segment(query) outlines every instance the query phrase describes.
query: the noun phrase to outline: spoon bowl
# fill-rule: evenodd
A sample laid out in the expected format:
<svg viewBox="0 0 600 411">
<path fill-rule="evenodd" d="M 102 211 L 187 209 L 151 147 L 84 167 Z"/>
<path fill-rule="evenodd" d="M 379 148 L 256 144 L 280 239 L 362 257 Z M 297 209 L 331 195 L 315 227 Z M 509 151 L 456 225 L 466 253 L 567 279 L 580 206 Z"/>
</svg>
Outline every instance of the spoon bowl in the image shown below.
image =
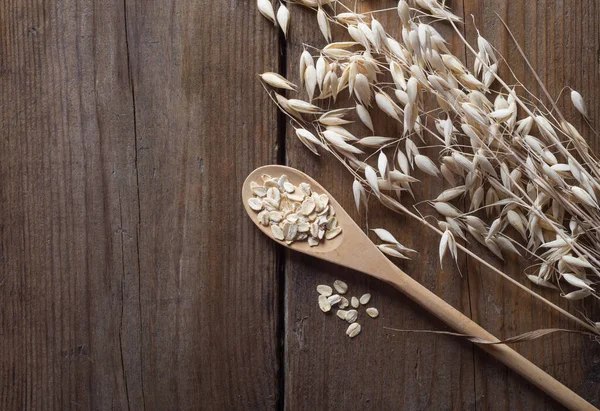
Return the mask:
<svg viewBox="0 0 600 411">
<path fill-rule="evenodd" d="M 347 235 L 346 228 L 349 223 L 356 225 L 353 221 L 331 194 L 326 191 L 321 185 L 309 176 L 296 169 L 284 166 L 274 165 L 266 165 L 258 168 L 248 175 L 243 185 L 242 192 L 242 201 L 247 212 L 259 229 L 268 236 L 282 245 L 291 249 L 305 254 L 314 255 L 318 258 L 327 259 L 326 255 L 335 250 L 342 245 Z M 329 198 L 330 204 L 334 207 L 339 224 L 342 226 L 342 232 L 337 236 L 330 240 L 322 241 L 318 246 L 312 247 L 305 241 L 296 241 L 289 245 L 285 242 L 276 240 L 273 235 L 269 227 L 261 224 L 256 217 L 258 213 L 251 209 L 248 204 L 248 199 L 254 197 L 250 186 L 252 182 L 262 182 L 262 175 L 266 174 L 274 177 L 278 177 L 285 174 L 291 183 L 297 186 L 301 183 L 309 183 L 314 191 L 320 194 L 326 194 Z"/>
<path fill-rule="evenodd" d="M 315 180 L 306 174 L 294 168 L 277 165 L 268 165 L 256 169 L 248 176 L 243 185 L 242 192 L 242 199 L 247 212 L 259 229 L 273 240 L 286 247 L 302 253 L 365 273 L 381 280 L 394 283 L 400 280 L 400 276 L 404 273 L 388 260 L 379 250 L 331 194 Z M 248 204 L 248 199 L 254 196 L 250 186 L 252 182 L 260 182 L 264 173 L 273 177 L 286 175 L 289 181 L 296 186 L 303 182 L 310 184 L 313 191 L 319 194 L 326 194 L 329 198 L 329 204 L 333 206 L 338 223 L 342 228 L 341 233 L 333 239 L 320 242 L 318 246 L 311 247 L 306 241 L 296 241 L 291 244 L 275 239 L 270 228 L 259 223 L 257 217 L 257 212 L 251 209 Z"/>
<path fill-rule="evenodd" d="M 293 250 L 359 271 L 387 282 L 425 309 L 440 319 L 457 332 L 466 336 L 475 337 L 488 342 L 479 346 L 569 409 L 586 410 L 596 408 L 531 362 L 510 348 L 470 319 L 413 279 L 386 258 L 352 219 L 330 193 L 316 181 L 304 173 L 289 167 L 277 165 L 268 165 L 256 169 L 246 179 L 242 188 L 242 199 L 247 213 L 262 232 L 280 244 Z M 309 183 L 314 192 L 328 195 L 330 205 L 334 207 L 336 217 L 342 229 L 341 233 L 332 239 L 323 241 L 313 248 L 306 241 L 299 241 L 289 244 L 275 239 L 271 230 L 258 222 L 257 213 L 249 207 L 248 200 L 254 196 L 250 186 L 253 181 L 261 183 L 263 174 L 278 177 L 285 174 L 290 182 L 296 186 L 303 182 Z"/>
</svg>

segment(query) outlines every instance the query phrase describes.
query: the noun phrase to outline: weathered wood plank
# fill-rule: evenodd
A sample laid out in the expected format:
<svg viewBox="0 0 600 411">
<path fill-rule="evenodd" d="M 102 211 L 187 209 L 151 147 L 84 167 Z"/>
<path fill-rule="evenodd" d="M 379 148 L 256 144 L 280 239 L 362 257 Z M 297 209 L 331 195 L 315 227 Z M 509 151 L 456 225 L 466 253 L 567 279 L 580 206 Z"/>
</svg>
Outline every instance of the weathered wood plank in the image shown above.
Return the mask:
<svg viewBox="0 0 600 411">
<path fill-rule="evenodd" d="M 2 132 L 0 155 L 2 203 L 0 214 L 2 253 L 0 298 L 2 303 L 0 342 L 2 346 L 2 389 L 0 404 L 1 409 L 122 409 L 141 406 L 139 334 L 137 245 L 138 201 L 135 180 L 135 147 L 132 96 L 129 85 L 123 3 L 114 1 L 67 1 L 54 4 L 38 1 L 0 3 L 0 17 L 2 24 L 2 72 L 0 76 Z"/>
<path fill-rule="evenodd" d="M 467 343 L 446 337 L 391 332 L 382 326 L 410 329 L 446 329 L 389 287 L 346 270 L 287 254 L 286 282 L 285 379 L 280 387 L 278 262 L 275 247 L 252 226 L 239 203 L 239 188 L 246 174 L 256 166 L 277 161 L 277 114 L 255 77 L 255 73 L 279 68 L 275 30 L 256 11 L 254 2 L 233 2 L 209 9 L 193 2 L 67 0 L 54 4 L 35 0 L 1 3 L 0 117 L 3 127 L 0 149 L 0 279 L 1 409 L 274 409 L 284 395 L 286 409 L 344 408 L 357 409 L 552 409 L 556 404 Z M 593 1 L 558 1 L 551 9 L 543 2 L 486 0 L 482 3 L 464 0 L 465 15 L 473 14 L 484 35 L 497 44 L 527 85 L 534 84 L 493 12 L 505 17 L 554 97 L 565 84 L 583 91 L 596 129 L 600 111 L 593 92 L 599 87 L 600 7 Z M 421 258 L 402 267 L 465 313 L 470 313 L 469 294 L 475 319 L 501 337 L 537 328 L 571 325 L 470 262 L 464 280 L 452 269 L 438 270 L 437 239 L 399 216 L 396 222 L 384 224 L 409 246 L 419 247 Z M 557 336 L 517 347 L 523 353 L 597 406 L 600 359 L 596 346 L 578 336 Z M 345 323 L 317 311 L 314 287 L 319 283 L 332 283 L 337 277 L 349 282 L 353 294 L 371 291 L 382 317 L 363 321 L 364 332 L 353 342 L 344 335 Z M 288 164 L 306 170 L 324 184 L 358 220 L 365 217 L 353 211 L 349 175 L 329 158 L 314 158 L 288 133 Z M 313 14 L 294 7 L 288 58 L 290 78 L 298 77 L 294 58 L 301 52 L 301 40 L 323 45 Z M 371 227 L 383 225 L 390 212 L 374 206 L 370 213 Z M 583 125 L 564 94 L 559 103 L 576 125 Z M 381 0 L 360 7 L 393 6 L 396 2 Z M 388 27 L 395 25 L 393 13 L 380 19 Z M 506 268 L 518 276 L 521 266 L 511 261 Z M 598 304 L 587 304 L 588 313 L 598 318 Z M 599 140 L 583 127 L 596 152 Z M 380 126 L 382 134 L 397 131 L 389 126 Z M 438 191 L 440 185 L 429 185 L 427 195 Z M 461 4 L 452 5 L 460 14 Z"/>
<path fill-rule="evenodd" d="M 52 2 L 1 2 L 2 36 L 0 174 L 0 222 L 1 374 L 0 409 L 274 409 L 278 400 L 277 309 L 278 294 L 276 248 L 256 231 L 239 204 L 239 189 L 246 174 L 256 166 L 277 160 L 277 115 L 254 76 L 257 71 L 277 70 L 277 42 L 269 25 L 255 11 L 254 4 L 234 2 L 209 10 L 195 2 L 75 1 Z"/>
<path fill-rule="evenodd" d="M 361 274 L 293 254 L 289 254 L 286 279 L 286 409 L 460 409 L 472 407 L 474 403 L 473 356 L 472 347 L 465 342 L 423 334 L 399 333 L 383 329 L 389 327 L 404 329 L 447 329 L 444 325 L 434 319 L 386 284 L 366 278 Z M 419 258 L 401 265 L 410 274 L 465 313 L 469 314 L 468 287 L 466 281 L 461 281 L 457 270 L 448 264 L 440 271 L 437 253 L 439 239 L 416 222 L 392 213 L 372 200 L 369 206 L 369 228 L 386 227 L 405 245 L 419 249 Z M 350 174 L 327 153 L 318 158 L 310 154 L 296 138 L 292 130 L 288 130 L 287 151 L 287 164 L 305 171 L 322 183 L 357 221 L 364 221 L 365 215 L 356 213 L 352 196 Z M 348 282 L 353 296 L 369 291 L 373 294 L 373 303 L 382 313 L 377 320 L 368 319 L 363 311 L 359 321 L 363 327 L 362 333 L 352 341 L 345 334 L 347 324 L 331 314 L 324 315 L 316 305 L 316 284 L 331 284 L 338 278 Z M 294 7 L 292 32 L 287 47 L 288 78 L 298 82 L 297 60 L 302 50 L 302 42 L 321 47 L 324 41 L 317 28 L 314 12 Z M 399 136 L 402 132 L 383 115 L 375 115 L 376 135 Z M 442 182 L 428 180 L 428 186 L 418 185 L 417 201 L 441 191 Z M 398 28 L 397 14 L 392 12 L 376 16 L 389 31 L 393 32 Z M 396 6 L 390 1 L 357 3 L 361 10 Z M 366 128 L 356 125 L 353 129 L 359 135 L 369 135 Z M 462 47 L 458 43 L 450 45 L 459 54 Z M 436 150 L 426 150 L 429 155 Z"/>
<path fill-rule="evenodd" d="M 134 80 L 140 202 L 140 288 L 142 320 L 142 365 L 146 405 L 153 409 L 274 409 L 277 401 L 277 374 L 278 278 L 275 246 L 257 230 L 245 214 L 240 200 L 240 189 L 246 175 L 257 166 L 277 161 L 277 113 L 256 78 L 256 72 L 277 71 L 278 44 L 273 28 L 257 13 L 253 2 L 233 2 L 209 8 L 201 2 L 128 1 L 127 6 L 131 67 Z"/>
<path fill-rule="evenodd" d="M 359 274 L 289 254 L 286 280 L 286 409 L 330 408 L 337 406 L 353 409 L 379 409 L 402 405 L 407 409 L 449 409 L 453 408 L 514 409 L 557 409 L 559 405 L 479 350 L 470 351 L 462 342 L 439 337 L 385 332 L 383 325 L 407 329 L 446 328 L 403 300 L 402 296 L 373 281 L 366 280 Z M 399 238 L 408 246 L 419 246 L 420 260 L 401 265 L 408 272 L 467 314 L 472 310 L 475 319 L 500 337 L 550 326 L 570 327 L 571 323 L 565 321 L 472 262 L 460 266 L 467 275 L 462 281 L 453 270 L 440 272 L 437 266 L 437 239 L 425 232 L 417 225 L 400 218 L 398 223 L 389 224 L 390 214 L 375 207 L 369 214 L 370 228 L 382 225 L 396 229 Z M 505 16 L 510 23 L 515 20 L 520 24 L 517 33 L 527 40 L 529 50 L 546 59 L 542 78 L 548 81 L 553 74 L 553 63 L 564 66 L 564 72 L 576 76 L 578 72 L 572 69 L 573 62 L 587 62 L 581 70 L 587 84 L 597 85 L 597 25 L 596 8 L 586 3 L 564 25 L 570 24 L 571 36 L 549 35 L 562 13 L 569 15 L 567 1 L 550 16 L 539 10 L 548 8 L 540 3 L 537 10 L 530 2 L 490 2 L 477 6 L 478 2 L 464 2 L 464 13 L 460 3 L 451 5 L 457 14 L 467 16 L 474 14 L 480 28 L 489 40 L 510 49 L 510 41 L 499 25 L 494 10 Z M 596 347 L 587 340 L 573 336 L 557 336 L 516 347 L 528 357 L 592 402 L 597 402 L 598 392 L 593 386 L 598 362 Z M 349 341 L 343 333 L 345 325 L 320 313 L 316 305 L 315 285 L 330 282 L 341 277 L 361 292 L 370 288 L 384 308 L 377 327 L 367 320 L 364 332 L 354 341 Z M 308 172 L 325 185 L 348 210 L 353 209 L 349 175 L 332 158 L 312 158 L 290 131 L 287 136 L 288 164 Z M 288 72 L 290 80 L 297 81 L 297 59 L 302 49 L 301 41 L 316 46 L 324 44 L 315 24 L 314 13 L 293 9 L 293 28 L 288 45 Z M 594 37 L 585 57 L 565 59 L 566 50 L 581 49 L 588 36 Z M 428 198 L 441 187 L 420 184 L 421 198 Z M 396 4 L 381 2 L 359 3 L 361 9 L 391 7 Z M 508 262 L 505 269 L 519 276 L 525 265 Z M 508 61 L 520 64 L 518 73 L 526 73 L 513 47 Z M 551 92 L 557 95 L 566 80 L 558 78 Z M 454 42 L 452 50 L 463 57 L 463 46 Z M 377 16 L 389 29 L 391 20 L 381 14 Z M 383 127 L 376 135 L 387 135 L 395 130 Z M 544 40 L 531 34 L 531 30 L 543 31 Z M 579 77 L 571 77 L 574 87 L 578 88 Z M 597 304 L 588 307 L 589 313 L 598 311 Z M 558 300 L 557 296 L 545 291 L 544 296 Z M 467 33 L 471 38 L 474 30 L 468 25 Z M 568 96 L 563 98 L 563 105 L 568 106 Z M 590 10 L 587 16 L 582 16 L 581 10 Z M 567 114 L 575 114 L 569 106 Z"/>
<path fill-rule="evenodd" d="M 505 20 L 550 93 L 567 119 L 579 128 L 590 142 L 593 150 L 598 154 L 598 139 L 585 124 L 570 102 L 569 91 L 562 87 L 573 87 L 586 95 L 592 121 L 596 126 L 600 107 L 592 91 L 600 87 L 600 70 L 598 64 L 600 9 L 595 1 L 556 1 L 550 8 L 545 1 L 524 2 L 486 1 L 465 1 L 465 15 L 473 14 L 481 34 L 494 43 L 507 62 L 501 69 L 502 76 L 508 77 L 507 65 L 511 67 L 525 86 L 538 96 L 542 96 L 541 90 L 496 13 Z M 573 324 L 552 312 L 540 303 L 509 286 L 488 270 L 470 261 L 469 272 L 474 319 L 500 338 L 511 336 L 536 329 L 553 327 L 572 328 Z M 600 392 L 596 387 L 600 365 L 600 356 L 597 345 L 584 338 L 573 335 L 558 335 L 538 341 L 520 344 L 514 348 L 596 406 L 600 404 Z M 476 386 L 477 402 L 486 408 L 534 410 L 558 409 L 558 405 L 478 350 L 476 360 Z M 502 268 L 530 287 L 522 273 L 525 268 L 534 262 L 511 259 Z M 554 292 L 537 289 L 545 297 L 567 309 L 569 305 Z M 598 304 L 588 300 L 585 309 L 592 318 L 598 318 L 600 311 Z M 469 40 L 474 40 L 476 35 L 473 25 L 469 23 L 466 27 Z M 473 56 L 468 56 L 469 65 L 473 63 Z M 543 97 L 544 104 L 549 105 L 549 100 Z M 574 308 L 581 309 L 582 305 L 574 304 Z"/>
</svg>

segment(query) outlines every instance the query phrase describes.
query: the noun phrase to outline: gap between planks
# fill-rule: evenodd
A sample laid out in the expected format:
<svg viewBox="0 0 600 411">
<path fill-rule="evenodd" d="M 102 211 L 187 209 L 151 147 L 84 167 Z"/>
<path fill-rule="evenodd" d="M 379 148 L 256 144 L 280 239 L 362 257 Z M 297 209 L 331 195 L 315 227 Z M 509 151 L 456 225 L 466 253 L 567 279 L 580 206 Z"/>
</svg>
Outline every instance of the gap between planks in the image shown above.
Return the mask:
<svg viewBox="0 0 600 411">
<path fill-rule="evenodd" d="M 278 386 L 277 388 L 278 396 L 276 403 L 276 410 L 281 411 L 285 410 L 286 368 L 285 360 L 286 340 L 286 302 L 287 252 L 286 248 L 281 245 L 276 245 L 276 259 L 278 303 L 277 308 L 278 313 L 277 320 L 276 336 L 278 345 L 277 350 L 277 357 L 278 368 L 276 377 Z M 286 139 L 287 131 L 287 118 L 282 110 L 277 110 L 277 151 L 276 156 L 278 165 L 287 165 Z M 278 29 L 278 51 L 277 72 L 287 79 L 287 41 L 282 31 Z"/>
</svg>

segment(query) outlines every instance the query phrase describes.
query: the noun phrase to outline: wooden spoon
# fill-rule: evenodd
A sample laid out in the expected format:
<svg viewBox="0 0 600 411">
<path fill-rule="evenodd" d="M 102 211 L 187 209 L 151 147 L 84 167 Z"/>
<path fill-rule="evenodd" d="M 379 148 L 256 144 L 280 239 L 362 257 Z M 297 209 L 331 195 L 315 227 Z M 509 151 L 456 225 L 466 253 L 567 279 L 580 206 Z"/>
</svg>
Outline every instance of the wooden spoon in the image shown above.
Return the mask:
<svg viewBox="0 0 600 411">
<path fill-rule="evenodd" d="M 243 185 L 242 192 L 242 199 L 247 212 L 256 225 L 268 236 L 282 245 L 299 252 L 359 271 L 384 281 L 399 289 L 408 297 L 451 327 L 456 332 L 494 342 L 500 341 L 477 324 L 413 279 L 392 263 L 382 254 L 354 221 L 350 217 L 332 195 L 328 192 L 316 181 L 307 175 L 293 168 L 276 165 L 259 167 L 249 175 Z M 248 206 L 248 199 L 254 196 L 250 187 L 251 182 L 262 182 L 262 174 L 278 177 L 284 174 L 296 186 L 303 182 L 309 183 L 315 192 L 328 195 L 330 204 L 334 207 L 339 224 L 343 231 L 335 238 L 321 242 L 318 246 L 310 247 L 306 241 L 295 242 L 290 245 L 274 239 L 270 228 L 260 224 L 257 219 L 257 213 Z M 531 362 L 506 345 L 502 344 L 493 345 L 479 344 L 481 348 L 499 360 L 569 409 L 578 410 L 592 410 L 596 408 Z"/>
</svg>

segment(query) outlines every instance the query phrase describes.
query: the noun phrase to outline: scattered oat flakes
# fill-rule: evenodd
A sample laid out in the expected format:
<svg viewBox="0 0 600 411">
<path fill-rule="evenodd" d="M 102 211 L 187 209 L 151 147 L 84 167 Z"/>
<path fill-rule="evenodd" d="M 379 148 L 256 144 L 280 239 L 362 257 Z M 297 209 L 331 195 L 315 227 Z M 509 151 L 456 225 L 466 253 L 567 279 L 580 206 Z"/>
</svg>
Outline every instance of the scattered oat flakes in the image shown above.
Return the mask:
<svg viewBox="0 0 600 411">
<path fill-rule="evenodd" d="M 346 293 L 348 289 L 348 285 L 344 282 L 340 280 L 336 280 L 333 285 L 336 291 L 340 294 L 344 294 Z"/>
<path fill-rule="evenodd" d="M 335 295 L 332 295 L 327 298 L 330 305 L 334 305 L 338 304 L 341 300 L 341 296 L 337 294 L 333 294 Z"/>
<path fill-rule="evenodd" d="M 317 291 L 319 294 L 324 296 L 327 297 L 331 296 L 333 291 L 331 287 L 326 285 L 318 285 L 317 287 Z"/>
<path fill-rule="evenodd" d="M 336 314 L 340 319 L 344 320 L 346 319 L 347 311 L 339 309 Z"/>
<path fill-rule="evenodd" d="M 356 321 L 358 317 L 358 311 L 354 309 L 347 311 L 345 319 L 347 322 L 352 323 Z"/>
<path fill-rule="evenodd" d="M 371 293 L 365 293 L 359 298 L 353 296 L 350 303 L 347 298 L 340 295 L 348 292 L 349 287 L 346 283 L 340 280 L 334 280 L 333 288 L 327 285 L 318 285 L 316 290 L 320 293 L 318 299 L 320 309 L 324 312 L 329 312 L 337 304 L 336 316 L 350 324 L 346 332 L 348 336 L 352 338 L 359 334 L 362 328 L 358 322 L 359 313 L 357 309 L 363 305 L 367 305 L 371 298 Z M 372 318 L 377 318 L 380 312 L 374 307 L 365 307 L 366 314 Z M 353 309 L 344 310 L 351 305 Z M 333 294 L 334 290 L 338 294 Z M 320 197 L 317 201 L 316 202 L 320 201 Z"/>
<path fill-rule="evenodd" d="M 365 305 L 369 302 L 371 298 L 371 294 L 369 293 L 367 293 L 360 297 L 360 304 Z"/>
<path fill-rule="evenodd" d="M 375 318 L 379 316 L 379 312 L 376 308 L 372 307 L 370 307 L 366 309 L 366 313 L 372 318 Z"/>
<path fill-rule="evenodd" d="M 347 335 L 351 338 L 352 338 L 358 335 L 361 331 L 361 327 L 359 323 L 351 323 L 346 332 Z"/>
<path fill-rule="evenodd" d="M 324 312 L 328 312 L 331 310 L 331 306 L 327 299 L 327 297 L 323 295 L 319 295 L 318 300 L 319 308 Z"/>
</svg>

